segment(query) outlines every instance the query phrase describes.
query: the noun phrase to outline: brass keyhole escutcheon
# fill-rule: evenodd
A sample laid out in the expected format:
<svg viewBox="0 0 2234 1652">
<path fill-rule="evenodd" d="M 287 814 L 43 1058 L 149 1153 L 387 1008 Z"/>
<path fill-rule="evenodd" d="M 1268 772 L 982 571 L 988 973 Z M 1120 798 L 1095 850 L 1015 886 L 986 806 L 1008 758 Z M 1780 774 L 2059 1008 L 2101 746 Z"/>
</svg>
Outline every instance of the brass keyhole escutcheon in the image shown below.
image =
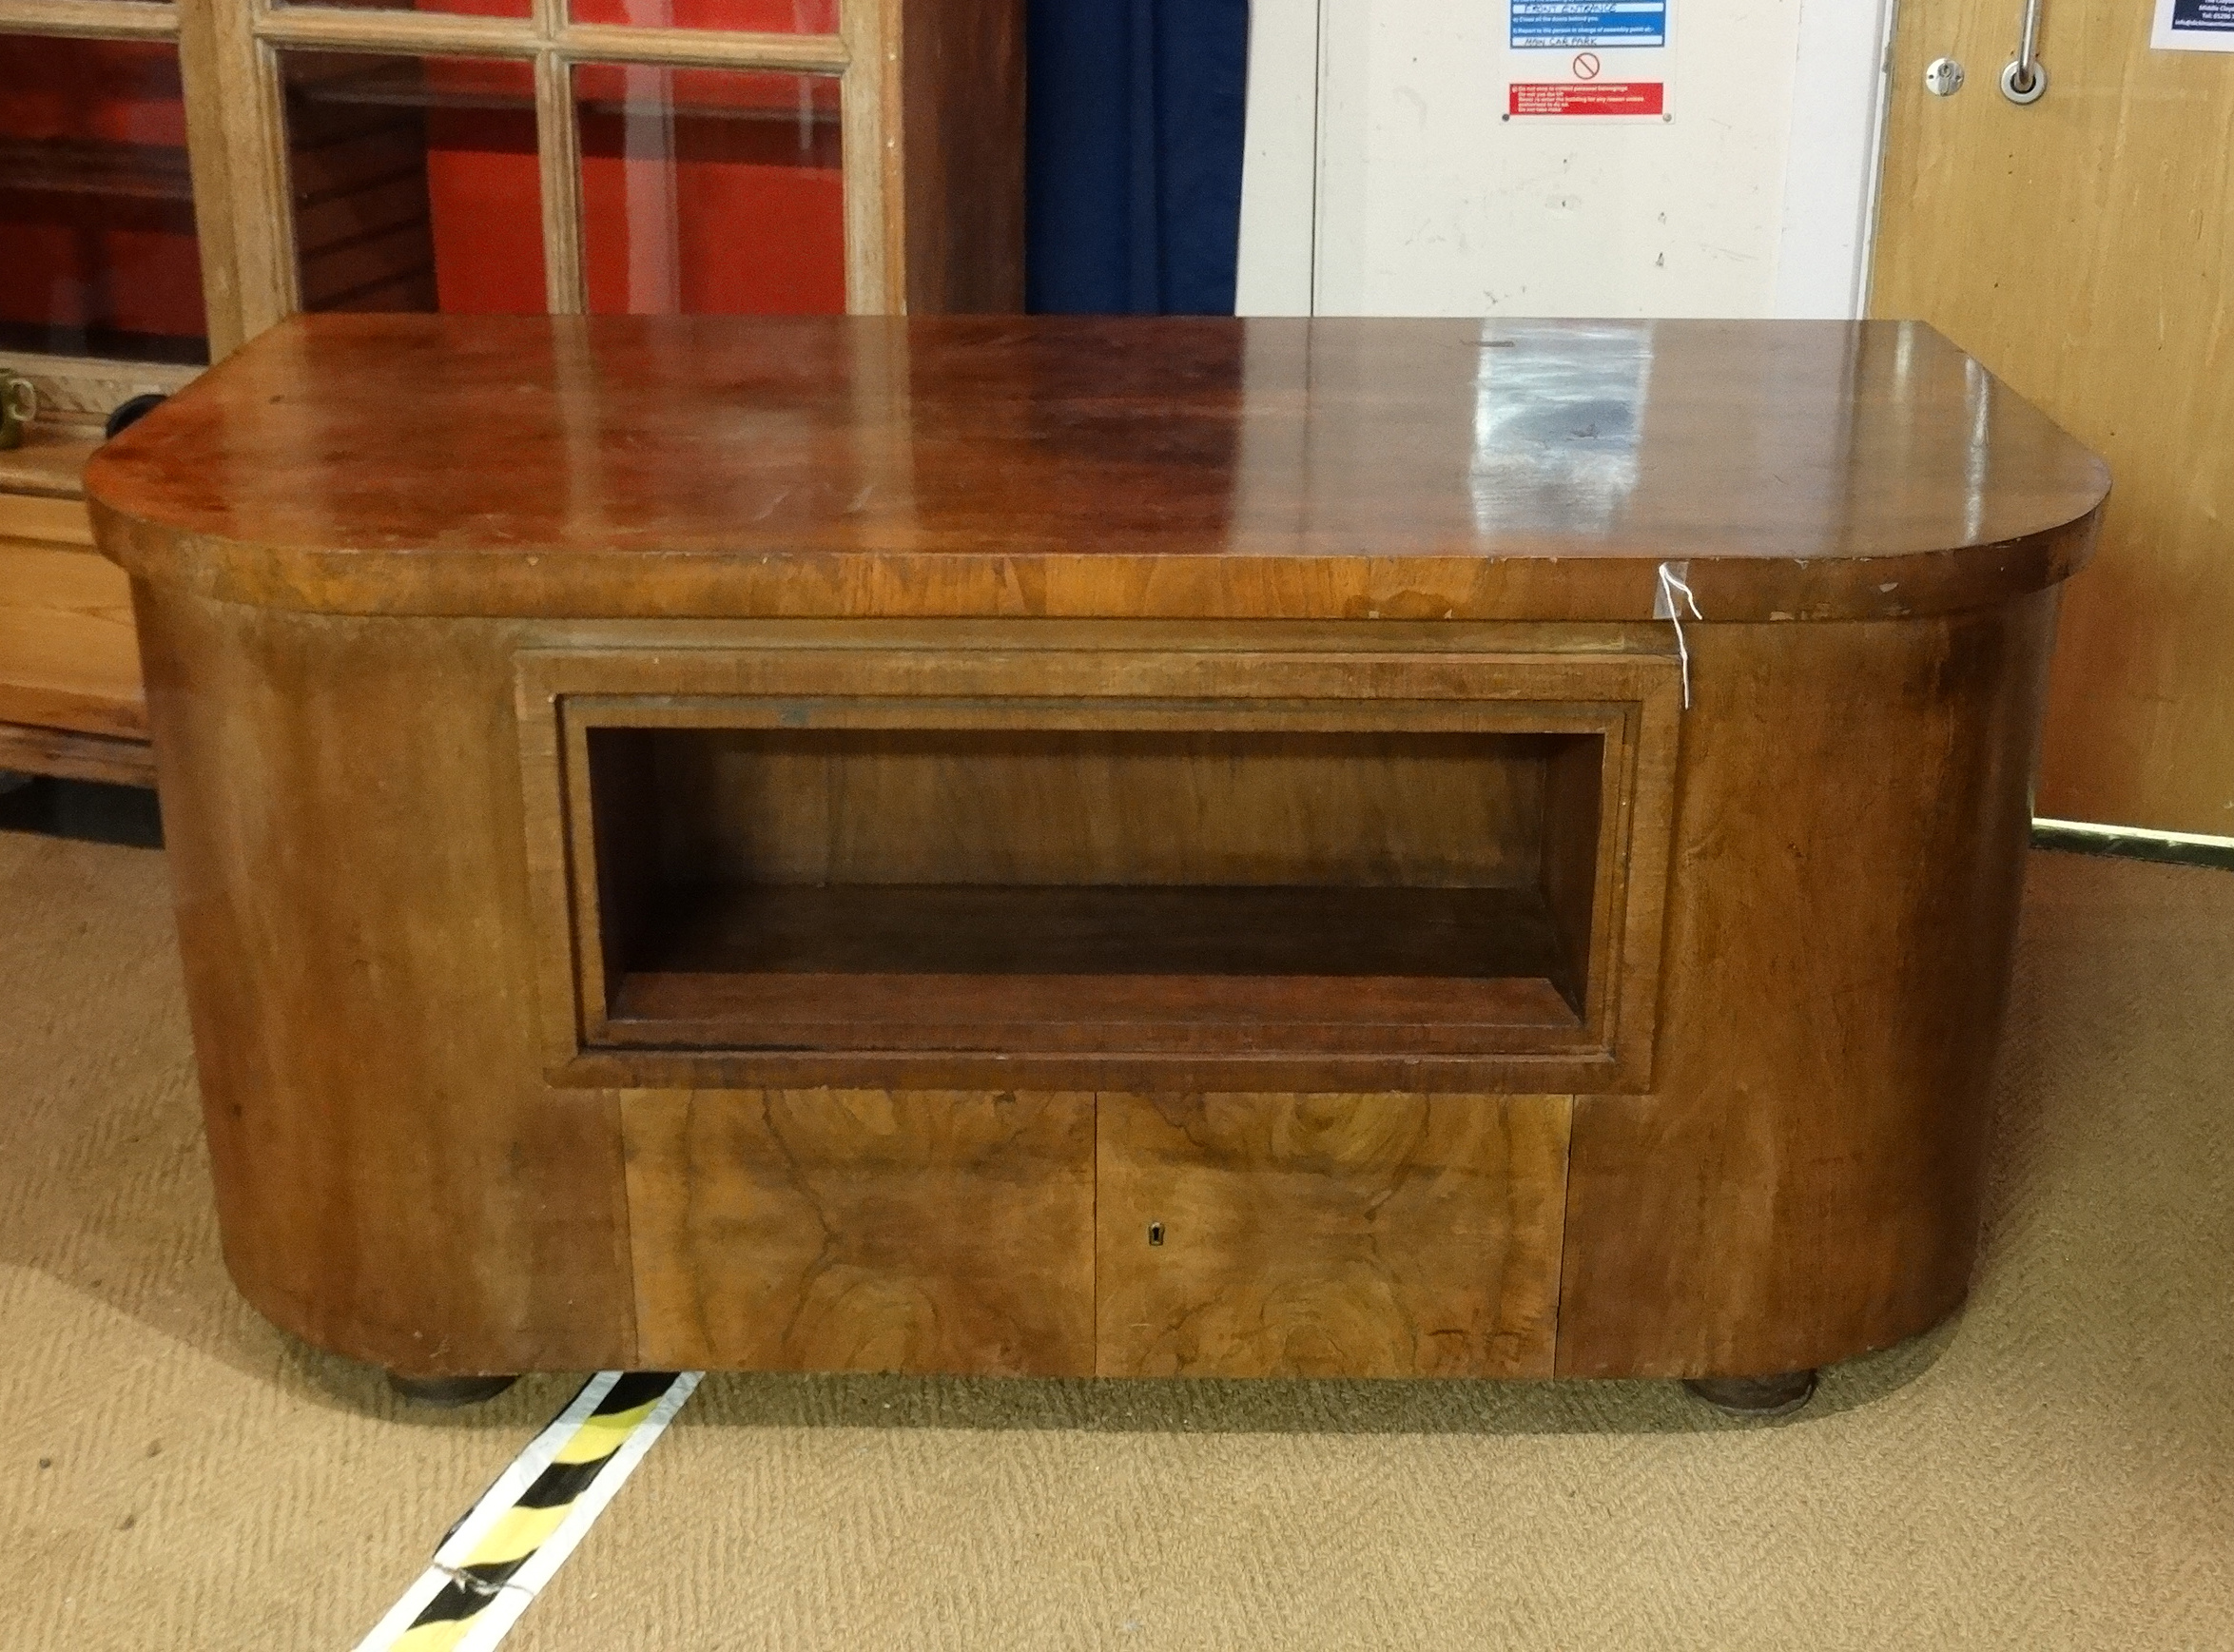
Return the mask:
<svg viewBox="0 0 2234 1652">
<path fill-rule="evenodd" d="M 1147 1233 L 1149 1246 L 1161 1247 L 1165 1240 L 1165 1231 L 1163 1222 L 1157 1221 L 1149 1223 Z"/>
</svg>

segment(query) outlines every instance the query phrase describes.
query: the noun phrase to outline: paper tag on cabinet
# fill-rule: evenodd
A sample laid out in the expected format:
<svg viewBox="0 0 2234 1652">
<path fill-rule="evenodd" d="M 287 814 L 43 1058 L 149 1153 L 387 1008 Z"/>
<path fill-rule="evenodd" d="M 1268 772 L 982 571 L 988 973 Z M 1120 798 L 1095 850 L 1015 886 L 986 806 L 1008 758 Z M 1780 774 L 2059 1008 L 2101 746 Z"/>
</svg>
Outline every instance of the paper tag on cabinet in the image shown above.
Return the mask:
<svg viewBox="0 0 2234 1652">
<path fill-rule="evenodd" d="M 2154 49 L 2234 52 L 2234 0 L 2157 0 L 2150 44 Z"/>
<path fill-rule="evenodd" d="M 1505 120 L 1552 118 L 1627 121 L 1672 121 L 1673 49 L 1669 15 L 1673 0 L 1505 0 L 1504 69 Z"/>
</svg>

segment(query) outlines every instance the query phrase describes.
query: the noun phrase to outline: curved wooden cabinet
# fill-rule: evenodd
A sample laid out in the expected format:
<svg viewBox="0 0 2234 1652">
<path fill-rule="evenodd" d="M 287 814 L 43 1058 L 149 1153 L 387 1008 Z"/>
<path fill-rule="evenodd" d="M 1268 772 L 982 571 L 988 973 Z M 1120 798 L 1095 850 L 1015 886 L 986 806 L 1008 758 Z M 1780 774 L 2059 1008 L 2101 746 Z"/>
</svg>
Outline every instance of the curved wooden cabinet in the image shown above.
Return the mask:
<svg viewBox="0 0 2234 1652">
<path fill-rule="evenodd" d="M 133 574 L 227 1259 L 253 1302 L 308 1340 L 413 1374 L 651 1365 L 1060 1373 L 1761 1374 L 1820 1365 L 1925 1330 L 1967 1288 L 2056 585 L 2086 559 L 2108 482 L 2102 465 L 1925 327 L 1891 324 L 985 320 L 477 321 L 360 317 L 289 322 L 100 453 L 87 475 L 102 548 Z"/>
</svg>

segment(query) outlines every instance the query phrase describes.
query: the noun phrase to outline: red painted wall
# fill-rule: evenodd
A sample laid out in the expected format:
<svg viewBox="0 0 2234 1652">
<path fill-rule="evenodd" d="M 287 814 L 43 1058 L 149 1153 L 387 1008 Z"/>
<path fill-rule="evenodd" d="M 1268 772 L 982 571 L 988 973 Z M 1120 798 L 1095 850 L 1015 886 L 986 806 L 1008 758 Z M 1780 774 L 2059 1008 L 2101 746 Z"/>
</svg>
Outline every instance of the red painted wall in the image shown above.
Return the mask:
<svg viewBox="0 0 2234 1652">
<path fill-rule="evenodd" d="M 845 308 L 844 219 L 836 83 L 830 78 L 586 66 L 577 72 L 576 92 L 581 102 L 586 257 L 591 308 L 595 314 L 677 309 L 685 313 L 842 313 Z"/>
<path fill-rule="evenodd" d="M 436 259 L 437 301 L 444 314 L 541 314 L 547 309 L 533 71 L 525 62 L 434 59 L 427 64 L 428 86 L 437 94 L 471 97 L 485 107 L 430 108 L 427 115 L 427 179 Z"/>
<path fill-rule="evenodd" d="M 204 333 L 199 257 L 190 201 L 178 198 L 184 187 L 185 121 L 173 48 L 150 43 L 0 36 L 0 320 L 15 334 L 43 325 L 91 326 L 191 341 Z"/>
<path fill-rule="evenodd" d="M 846 305 L 837 83 L 833 78 L 597 66 L 577 71 L 590 306 L 595 312 L 842 313 Z M 0 145 L 62 144 L 36 161 L 43 186 L 0 182 L 0 323 L 94 325 L 191 340 L 204 333 L 203 301 L 190 203 L 153 194 L 53 187 L 95 140 L 168 164 L 152 171 L 183 186 L 184 115 L 172 49 L 145 43 L 0 37 Z M 440 308 L 449 313 L 540 313 L 546 306 L 532 76 L 524 63 L 430 60 L 427 84 L 438 93 L 473 93 L 477 106 L 429 109 L 427 176 Z M 794 31 L 835 29 L 835 0 L 576 0 L 577 18 Z M 514 14 L 515 0 L 454 0 L 442 10 Z"/>
<path fill-rule="evenodd" d="M 574 89 L 580 110 L 585 252 L 591 310 L 596 313 L 843 313 L 845 300 L 838 87 L 833 78 L 590 65 L 577 69 Z M 449 313 L 539 313 L 545 304 L 532 86 L 525 64 L 437 59 L 428 64 L 429 86 L 442 94 L 513 103 L 515 107 L 432 108 L 428 115 L 428 172 L 439 303 Z M 759 0 L 751 7 L 699 0 L 701 10 L 752 11 L 766 27 L 791 0 Z"/>
</svg>

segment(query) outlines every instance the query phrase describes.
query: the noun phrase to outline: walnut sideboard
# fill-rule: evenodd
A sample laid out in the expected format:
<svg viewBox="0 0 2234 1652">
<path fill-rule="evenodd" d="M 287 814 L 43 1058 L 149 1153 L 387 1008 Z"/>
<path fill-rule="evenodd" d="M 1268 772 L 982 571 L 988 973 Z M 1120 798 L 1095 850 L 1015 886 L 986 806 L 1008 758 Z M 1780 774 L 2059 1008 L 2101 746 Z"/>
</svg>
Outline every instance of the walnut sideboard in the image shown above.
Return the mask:
<svg viewBox="0 0 2234 1652">
<path fill-rule="evenodd" d="M 2057 587 L 2088 554 L 2108 479 L 2101 462 L 1929 328 L 1907 323 L 992 319 L 575 320 L 329 316 L 279 326 L 97 454 L 87 476 L 101 548 L 131 573 L 225 1254 L 240 1289 L 281 1327 L 413 1381 L 612 1366 L 1061 1374 L 1646 1375 L 1724 1380 L 1764 1405 L 1820 1366 L 1922 1331 L 1962 1301 L 1971 1267 Z"/>
</svg>

